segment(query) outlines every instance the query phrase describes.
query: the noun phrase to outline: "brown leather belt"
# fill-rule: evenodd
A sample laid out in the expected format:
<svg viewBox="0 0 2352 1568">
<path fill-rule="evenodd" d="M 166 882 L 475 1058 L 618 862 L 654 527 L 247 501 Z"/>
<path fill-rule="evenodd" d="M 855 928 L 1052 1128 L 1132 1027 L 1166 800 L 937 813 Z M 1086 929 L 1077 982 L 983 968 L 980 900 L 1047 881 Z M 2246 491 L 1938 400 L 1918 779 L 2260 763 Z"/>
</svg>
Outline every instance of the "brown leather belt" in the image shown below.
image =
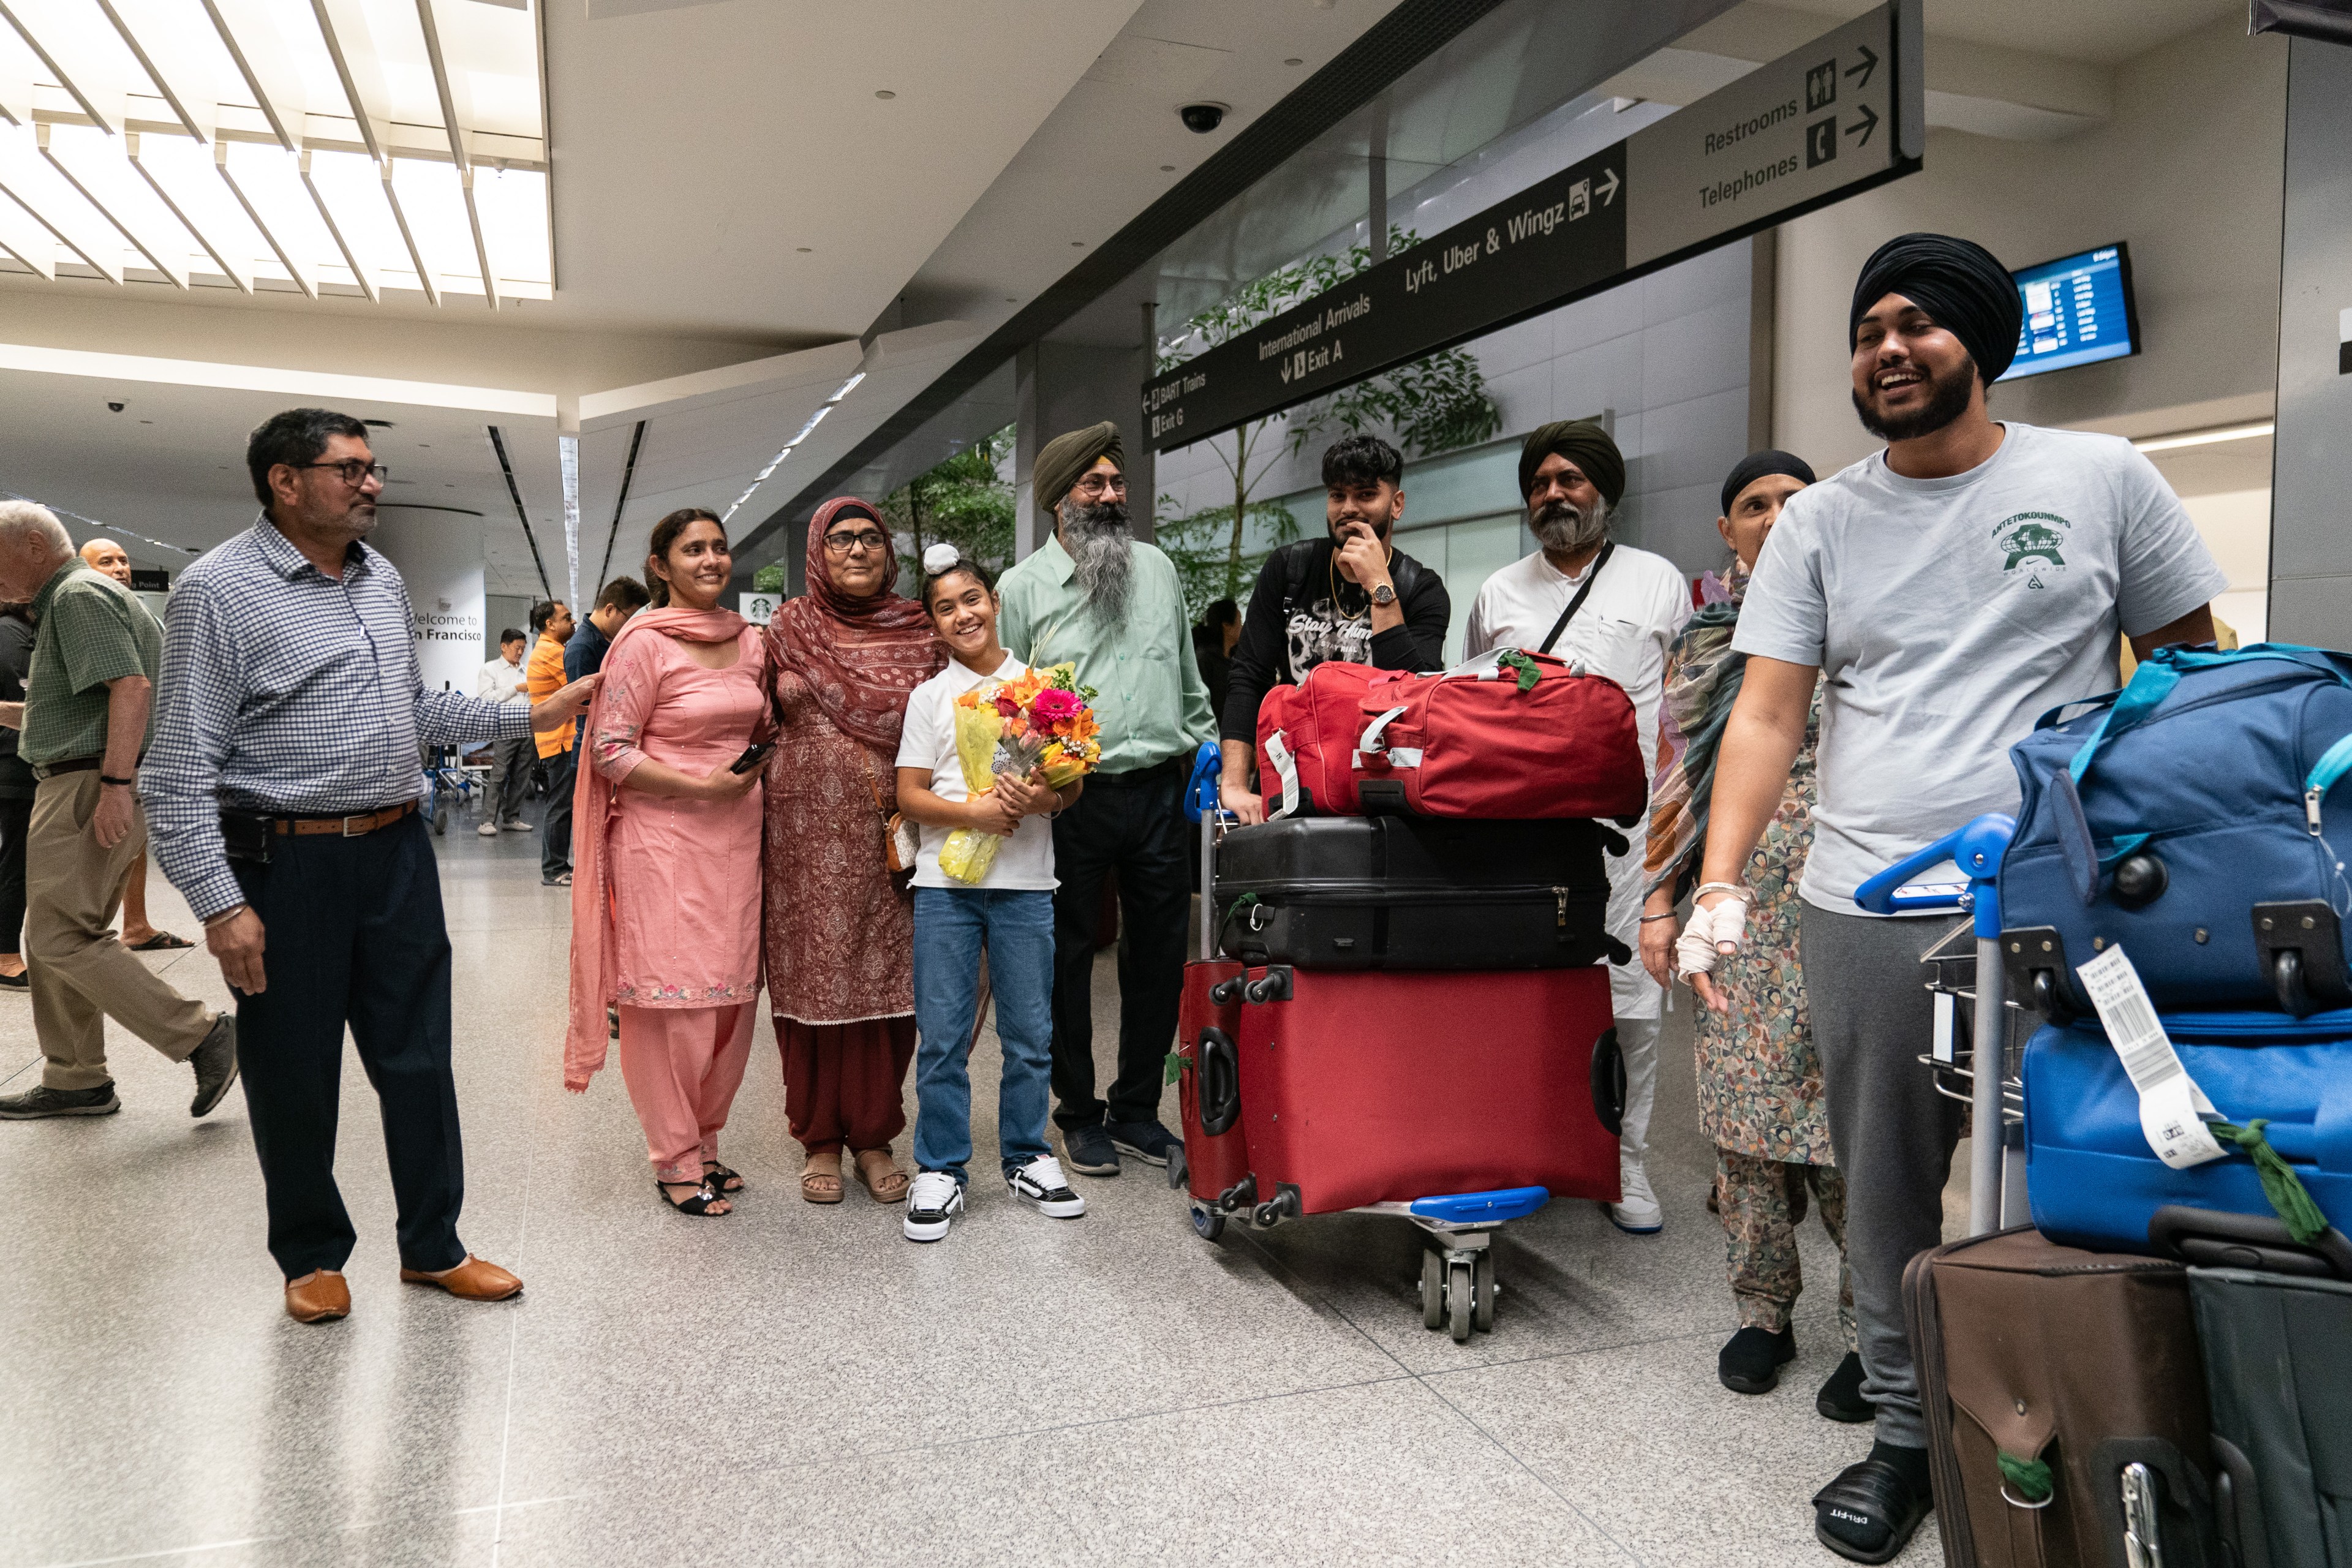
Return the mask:
<svg viewBox="0 0 2352 1568">
<path fill-rule="evenodd" d="M 37 779 L 43 780 L 58 775 L 97 770 L 101 767 L 102 758 L 95 756 L 62 760 L 47 764 L 34 765 L 33 770 Z"/>
<path fill-rule="evenodd" d="M 419 809 L 418 802 L 411 801 L 369 813 L 335 816 L 266 816 L 271 830 L 278 835 L 310 836 L 334 835 L 345 837 L 360 837 L 397 823 Z"/>
</svg>

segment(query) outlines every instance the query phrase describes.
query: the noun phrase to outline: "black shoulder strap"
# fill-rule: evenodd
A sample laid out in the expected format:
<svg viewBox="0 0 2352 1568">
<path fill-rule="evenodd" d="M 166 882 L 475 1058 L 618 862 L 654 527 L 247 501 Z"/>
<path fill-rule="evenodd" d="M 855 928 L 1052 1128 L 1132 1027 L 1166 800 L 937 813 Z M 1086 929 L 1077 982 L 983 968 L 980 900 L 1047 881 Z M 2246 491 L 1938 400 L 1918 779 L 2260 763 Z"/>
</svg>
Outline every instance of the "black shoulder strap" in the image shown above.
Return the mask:
<svg viewBox="0 0 2352 1568">
<path fill-rule="evenodd" d="M 1537 652 L 1549 654 L 1591 591 L 1602 569 L 1613 552 L 1615 543 L 1612 541 L 1604 543 L 1578 591 L 1553 626 Z"/>
</svg>

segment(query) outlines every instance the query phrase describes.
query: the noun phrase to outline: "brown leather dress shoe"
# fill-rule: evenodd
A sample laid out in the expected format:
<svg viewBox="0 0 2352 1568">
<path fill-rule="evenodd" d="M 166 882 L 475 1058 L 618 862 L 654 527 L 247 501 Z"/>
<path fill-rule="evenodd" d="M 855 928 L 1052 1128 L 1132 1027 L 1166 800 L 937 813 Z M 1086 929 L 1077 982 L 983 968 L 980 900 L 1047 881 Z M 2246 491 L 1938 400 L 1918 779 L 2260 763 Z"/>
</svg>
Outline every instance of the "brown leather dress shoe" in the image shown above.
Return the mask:
<svg viewBox="0 0 2352 1568">
<path fill-rule="evenodd" d="M 343 1319 L 351 1310 L 351 1297 L 346 1280 L 340 1272 L 319 1270 L 299 1280 L 289 1281 L 284 1289 L 287 1315 L 305 1324 Z"/>
<path fill-rule="evenodd" d="M 495 1265 L 469 1255 L 459 1266 L 441 1275 L 402 1268 L 399 1277 L 404 1282 L 436 1286 L 462 1300 L 487 1301 L 503 1300 L 520 1294 L 524 1284 L 517 1276 Z"/>
</svg>

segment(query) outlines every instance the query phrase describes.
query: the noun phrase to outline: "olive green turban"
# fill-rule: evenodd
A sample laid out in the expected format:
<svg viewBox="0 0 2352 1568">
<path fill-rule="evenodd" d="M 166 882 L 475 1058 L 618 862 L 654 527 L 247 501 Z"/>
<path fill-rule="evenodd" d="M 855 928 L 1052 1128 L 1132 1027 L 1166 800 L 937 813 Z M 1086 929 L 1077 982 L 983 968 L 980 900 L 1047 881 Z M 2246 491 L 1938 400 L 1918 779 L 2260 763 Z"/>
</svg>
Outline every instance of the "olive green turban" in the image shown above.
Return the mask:
<svg viewBox="0 0 2352 1568">
<path fill-rule="evenodd" d="M 1034 495 L 1040 510 L 1051 514 L 1079 479 L 1105 457 L 1124 468 L 1123 448 L 1118 426 L 1108 421 L 1056 437 L 1039 450 L 1033 463 Z"/>
<path fill-rule="evenodd" d="M 1519 492 L 1523 502 L 1532 489 L 1537 470 L 1548 457 L 1556 453 L 1573 462 L 1612 508 L 1622 499 L 1626 477 L 1624 460 L 1614 442 L 1598 421 L 1588 419 L 1555 422 L 1538 427 L 1527 437 L 1518 466 Z"/>
</svg>

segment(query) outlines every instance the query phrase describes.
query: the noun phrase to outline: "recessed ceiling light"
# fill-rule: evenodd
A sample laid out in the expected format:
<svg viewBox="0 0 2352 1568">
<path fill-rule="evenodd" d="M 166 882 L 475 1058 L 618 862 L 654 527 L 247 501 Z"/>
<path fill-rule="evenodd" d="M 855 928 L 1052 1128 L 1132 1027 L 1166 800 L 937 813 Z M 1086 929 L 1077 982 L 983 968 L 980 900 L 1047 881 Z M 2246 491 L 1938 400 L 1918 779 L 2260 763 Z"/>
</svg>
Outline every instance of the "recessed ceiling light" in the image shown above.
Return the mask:
<svg viewBox="0 0 2352 1568">
<path fill-rule="evenodd" d="M 813 247 L 796 247 L 796 253 L 806 254 L 812 253 Z"/>
<path fill-rule="evenodd" d="M 1017 297 L 1007 296 L 1009 297 L 1004 297 L 1005 302 L 1017 302 Z"/>
<path fill-rule="evenodd" d="M 1160 166 L 1160 172 L 1175 172 L 1176 165 L 1164 164 Z"/>
<path fill-rule="evenodd" d="M 1075 240 L 1069 243 L 1075 247 L 1082 247 L 1086 242 L 1079 240 Z"/>
<path fill-rule="evenodd" d="M 1303 64 L 1303 58 L 1295 57 L 1286 58 L 1283 63 L 1289 67 L 1297 67 Z"/>
<path fill-rule="evenodd" d="M 875 97 L 878 100 L 887 100 L 895 99 L 897 95 L 894 91 L 887 89 L 876 90 Z"/>
</svg>

